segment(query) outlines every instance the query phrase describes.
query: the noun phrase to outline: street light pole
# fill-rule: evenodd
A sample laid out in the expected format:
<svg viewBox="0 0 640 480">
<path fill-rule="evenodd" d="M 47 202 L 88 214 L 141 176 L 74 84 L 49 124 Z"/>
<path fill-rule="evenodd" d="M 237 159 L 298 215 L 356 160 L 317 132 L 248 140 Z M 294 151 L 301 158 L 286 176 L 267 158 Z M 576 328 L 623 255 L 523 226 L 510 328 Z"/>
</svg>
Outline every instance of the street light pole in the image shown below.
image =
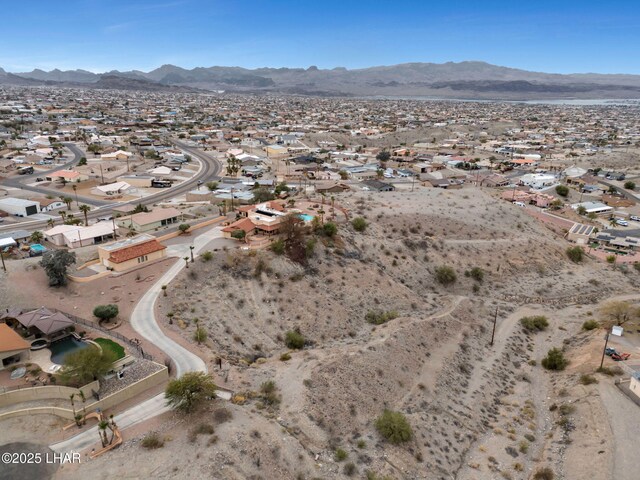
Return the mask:
<svg viewBox="0 0 640 480">
<path fill-rule="evenodd" d="M 194 254 L 193 252 L 195 247 L 192 245 L 188 248 L 190 248 L 191 262 L 192 264 L 194 261 Z"/>
<path fill-rule="evenodd" d="M 603 367 L 604 358 L 606 353 L 607 346 L 608 344 L 609 334 L 608 332 L 605 336 L 605 344 L 603 350 L 600 367 L 601 370 Z"/>
<path fill-rule="evenodd" d="M 490 345 L 493 346 L 494 342 L 495 333 L 497 320 L 498 308 L 497 306 L 496 309 L 494 317 L 493 327 L 491 340 Z"/>
</svg>

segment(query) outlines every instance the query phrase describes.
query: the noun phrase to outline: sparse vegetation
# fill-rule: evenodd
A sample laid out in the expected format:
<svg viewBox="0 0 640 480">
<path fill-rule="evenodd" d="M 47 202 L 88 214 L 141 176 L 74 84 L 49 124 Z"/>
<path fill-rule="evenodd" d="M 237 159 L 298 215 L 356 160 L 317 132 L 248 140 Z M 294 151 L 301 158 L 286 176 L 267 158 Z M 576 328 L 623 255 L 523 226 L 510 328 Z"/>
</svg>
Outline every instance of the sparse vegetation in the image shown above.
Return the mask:
<svg viewBox="0 0 640 480">
<path fill-rule="evenodd" d="M 582 325 L 582 329 L 586 331 L 590 331 L 600 327 L 600 325 L 598 321 L 592 319 L 585 321 Z"/>
<path fill-rule="evenodd" d="M 385 323 L 398 317 L 398 313 L 395 311 L 385 311 L 387 312 L 376 310 L 372 310 L 367 312 L 365 318 L 367 322 L 376 325 L 380 325 Z"/>
<path fill-rule="evenodd" d="M 293 349 L 302 349 L 305 343 L 305 339 L 303 335 L 298 331 L 292 330 L 285 333 L 285 344 L 288 348 Z"/>
<path fill-rule="evenodd" d="M 530 317 L 522 317 L 520 320 L 521 325 L 523 326 L 525 330 L 532 332 L 545 331 L 549 324 L 547 318 L 544 316 L 532 316 Z"/>
<path fill-rule="evenodd" d="M 215 396 L 216 386 L 211 377 L 202 372 L 187 372 L 177 379 L 170 381 L 165 391 L 165 395 L 168 404 L 173 408 L 189 414 L 202 402 L 207 398 L 212 398 Z"/>
<path fill-rule="evenodd" d="M 446 286 L 455 283 L 457 279 L 457 276 L 454 269 L 449 266 L 440 266 L 435 269 L 435 277 L 438 282 L 439 283 Z"/>
<path fill-rule="evenodd" d="M 565 357 L 563 351 L 557 348 L 553 348 L 548 351 L 547 356 L 542 359 L 541 363 L 544 368 L 548 370 L 557 371 L 565 369 L 569 362 Z"/>
<path fill-rule="evenodd" d="M 142 447 L 149 449 L 156 449 L 160 448 L 164 446 L 164 441 L 157 432 L 151 432 L 144 437 L 141 443 Z"/>
<path fill-rule="evenodd" d="M 399 444 L 410 440 L 413 436 L 412 430 L 405 416 L 401 413 L 385 409 L 381 416 L 375 421 L 375 427 L 382 437 L 393 444 Z"/>
<path fill-rule="evenodd" d="M 357 217 L 352 220 L 352 227 L 358 232 L 363 232 L 367 229 L 367 224 L 366 220 L 362 217 Z"/>
<path fill-rule="evenodd" d="M 575 263 L 579 263 L 583 261 L 584 255 L 584 250 L 583 248 L 579 246 L 574 246 L 576 247 L 571 247 L 567 248 L 566 253 L 568 257 L 571 261 Z"/>
</svg>

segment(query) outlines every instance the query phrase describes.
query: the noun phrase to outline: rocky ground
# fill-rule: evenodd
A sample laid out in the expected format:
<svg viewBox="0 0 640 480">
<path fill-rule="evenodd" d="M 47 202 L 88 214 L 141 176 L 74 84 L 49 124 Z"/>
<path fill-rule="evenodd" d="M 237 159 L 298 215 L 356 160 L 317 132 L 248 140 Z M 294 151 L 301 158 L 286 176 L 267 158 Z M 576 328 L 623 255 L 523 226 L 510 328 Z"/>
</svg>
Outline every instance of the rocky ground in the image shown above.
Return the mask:
<svg viewBox="0 0 640 480">
<path fill-rule="evenodd" d="M 561 478 L 581 478 L 582 465 L 613 457 L 611 431 L 606 431 L 607 419 L 590 395 L 597 389 L 614 388 L 608 376 L 592 386 L 579 383 L 581 368 L 593 372 L 592 363 L 579 360 L 593 351 L 602 332 L 581 333 L 582 322 L 597 315 L 597 304 L 615 294 L 630 293 L 639 285 L 636 271 L 623 272 L 589 259 L 579 265 L 567 261 L 565 241 L 519 208 L 474 188 L 452 191 L 419 188 L 415 193 L 354 193 L 335 199 L 356 216 L 364 216 L 370 225 L 360 234 L 347 224 L 339 224 L 337 238 L 318 237 L 308 265 L 302 266 L 272 252 L 219 251 L 208 261 L 197 260 L 172 283 L 156 308 L 164 328 L 192 342 L 197 325 L 208 332 L 203 347 L 207 356 L 224 358 L 226 382 L 241 396 L 225 407 L 233 417 L 220 423 L 212 409 L 185 420 L 175 415 L 126 433 L 126 446 L 99 460 L 59 472 L 59 478 L 113 475 L 166 478 L 291 478 L 528 479 L 538 468 L 549 467 Z M 385 408 L 404 413 L 413 431 L 412 440 L 393 446 L 381 438 L 373 424 Z M 567 371 L 553 374 L 541 368 L 540 361 L 551 347 L 564 348 L 572 363 Z M 551 324 L 543 333 L 527 333 L 520 324 L 520 317 L 545 314 Z M 146 451 L 138 441 L 153 428 L 167 441 L 159 450 Z M 298 329 L 307 341 L 303 351 L 290 351 L 283 343 L 287 332 Z M 449 266 L 458 274 L 455 282 L 444 286 L 436 280 L 438 267 Z M 380 326 L 366 321 L 367 312 L 393 312 L 396 317 Z M 268 380 L 276 382 L 276 399 L 266 400 L 259 388 Z M 215 433 L 192 436 L 199 423 L 212 424 Z M 610 478 L 610 468 L 589 469 L 591 478 Z M 594 445 L 592 428 L 600 428 L 603 446 Z M 484 272 L 482 280 L 468 274 L 475 266 Z M 146 459 L 133 465 L 124 460 L 132 456 Z M 561 406 L 581 400 L 576 410 Z M 592 416 L 593 421 L 579 423 L 580 415 Z M 494 318 L 496 326 L 494 345 L 490 344 Z M 582 454 L 575 445 L 589 444 Z"/>
</svg>

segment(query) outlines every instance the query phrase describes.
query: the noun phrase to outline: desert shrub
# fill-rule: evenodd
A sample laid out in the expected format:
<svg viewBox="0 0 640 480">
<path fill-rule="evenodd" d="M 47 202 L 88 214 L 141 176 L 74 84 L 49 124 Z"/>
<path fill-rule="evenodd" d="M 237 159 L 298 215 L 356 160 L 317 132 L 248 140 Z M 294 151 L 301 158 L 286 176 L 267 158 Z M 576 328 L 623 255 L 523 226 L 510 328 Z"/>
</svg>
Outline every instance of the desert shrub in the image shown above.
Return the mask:
<svg viewBox="0 0 640 480">
<path fill-rule="evenodd" d="M 548 351 L 547 356 L 542 359 L 541 363 L 544 368 L 548 370 L 558 371 L 559 370 L 564 370 L 568 364 L 568 361 L 561 350 L 557 348 L 553 348 Z"/>
<path fill-rule="evenodd" d="M 328 237 L 333 237 L 336 235 L 337 231 L 337 226 L 335 223 L 331 222 L 327 222 L 322 226 L 322 230 L 324 234 Z"/>
<path fill-rule="evenodd" d="M 300 332 L 296 331 L 287 331 L 285 335 L 285 344 L 288 348 L 293 349 L 303 349 L 305 342 L 305 338 Z"/>
<path fill-rule="evenodd" d="M 357 448 L 362 449 L 366 448 L 366 441 L 362 439 L 359 439 L 356 445 L 357 445 Z"/>
<path fill-rule="evenodd" d="M 376 325 L 380 325 L 385 323 L 398 317 L 398 313 L 395 311 L 389 311 L 385 312 L 376 310 L 372 310 L 367 312 L 365 316 L 366 322 Z"/>
<path fill-rule="evenodd" d="M 449 266 L 441 266 L 436 268 L 435 273 L 435 277 L 438 282 L 443 285 L 448 285 L 453 284 L 457 280 L 457 276 L 453 268 Z"/>
<path fill-rule="evenodd" d="M 269 248 L 275 253 L 279 255 L 283 254 L 285 251 L 285 244 L 283 240 L 279 239 L 271 243 L 270 247 Z"/>
<path fill-rule="evenodd" d="M 592 375 L 586 374 L 582 374 L 579 380 L 582 385 L 588 385 L 596 383 L 598 383 L 598 381 L 596 377 Z"/>
<path fill-rule="evenodd" d="M 623 371 L 621 367 L 617 366 L 612 366 L 614 367 L 602 367 L 595 370 L 599 373 L 606 374 L 604 375 L 611 376 L 622 375 Z"/>
<path fill-rule="evenodd" d="M 344 465 L 343 472 L 348 476 L 353 476 L 356 472 L 356 467 L 354 463 L 350 462 Z"/>
<path fill-rule="evenodd" d="M 567 248 L 566 253 L 569 259 L 575 263 L 581 263 L 584 257 L 584 250 L 583 248 L 579 246 L 574 246 L 576 247 L 571 247 Z"/>
<path fill-rule="evenodd" d="M 569 193 L 569 189 L 567 186 L 563 185 L 558 185 L 555 189 L 556 193 L 561 196 L 563 197 L 567 197 Z"/>
<path fill-rule="evenodd" d="M 178 230 L 179 230 L 181 234 L 185 234 L 190 228 L 190 225 L 186 224 L 181 224 L 178 226 Z"/>
<path fill-rule="evenodd" d="M 378 417 L 375 422 L 375 426 L 380 435 L 392 444 L 396 444 L 408 441 L 412 438 L 413 434 L 412 430 L 405 416 L 401 413 L 385 409 L 381 416 Z"/>
<path fill-rule="evenodd" d="M 358 232 L 362 232 L 366 230 L 367 226 L 367 224 L 366 220 L 362 217 L 356 217 L 351 222 L 354 229 Z"/>
<path fill-rule="evenodd" d="M 554 480 L 555 476 L 554 472 L 548 467 L 543 467 L 545 468 L 538 469 L 534 475 L 533 478 L 535 480 Z"/>
<path fill-rule="evenodd" d="M 598 321 L 592 319 L 584 322 L 582 326 L 582 329 L 586 331 L 590 331 L 600 327 L 600 325 Z"/>
<path fill-rule="evenodd" d="M 334 453 L 334 457 L 337 462 L 339 462 L 343 461 L 348 457 L 348 453 L 343 449 L 341 448 L 337 448 Z"/>
<path fill-rule="evenodd" d="M 240 229 L 236 229 L 231 233 L 231 237 L 238 240 L 242 240 L 246 237 L 246 233 L 244 230 Z"/>
<path fill-rule="evenodd" d="M 200 256 L 202 260 L 202 261 L 207 262 L 211 261 L 213 258 L 213 253 L 210 251 L 204 251 Z"/>
<path fill-rule="evenodd" d="M 270 381 L 263 382 L 260 387 L 261 397 L 263 401 L 266 405 L 276 405 L 280 403 L 280 398 L 277 392 L 277 384 L 272 380 L 268 380 Z"/>
<path fill-rule="evenodd" d="M 193 431 L 197 434 L 213 434 L 214 432 L 214 427 L 210 424 L 202 423 L 197 426 Z"/>
<path fill-rule="evenodd" d="M 532 316 L 530 317 L 522 317 L 520 320 L 521 325 L 528 331 L 534 332 L 541 331 L 545 330 L 549 324 L 547 318 L 544 316 Z"/>
<path fill-rule="evenodd" d="M 472 269 L 465 272 L 465 276 L 470 277 L 474 280 L 480 283 L 483 281 L 484 277 L 484 271 L 482 268 L 478 267 L 473 267 Z"/>
<path fill-rule="evenodd" d="M 524 440 L 519 443 L 519 451 L 524 454 L 525 454 L 528 452 L 529 448 L 529 443 L 525 440 Z"/>
<path fill-rule="evenodd" d="M 282 353 L 280 357 L 280 361 L 287 361 L 291 359 L 291 355 L 288 353 Z"/>
<path fill-rule="evenodd" d="M 141 443 L 144 448 L 151 449 L 155 449 L 160 448 L 164 446 L 164 441 L 156 432 L 152 432 L 145 436 Z"/>
</svg>

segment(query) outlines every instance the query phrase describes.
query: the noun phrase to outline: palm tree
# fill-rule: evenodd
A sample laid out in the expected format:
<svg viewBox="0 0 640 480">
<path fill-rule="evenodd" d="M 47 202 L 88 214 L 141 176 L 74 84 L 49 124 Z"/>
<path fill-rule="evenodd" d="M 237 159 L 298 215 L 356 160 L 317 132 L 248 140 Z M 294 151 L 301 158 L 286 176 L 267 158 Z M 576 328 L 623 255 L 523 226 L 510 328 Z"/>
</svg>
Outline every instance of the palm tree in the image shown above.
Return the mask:
<svg viewBox="0 0 640 480">
<path fill-rule="evenodd" d="M 84 215 L 85 221 L 85 226 L 88 226 L 88 213 L 91 209 L 92 208 L 88 205 L 84 204 L 80 206 L 79 209 Z"/>
<path fill-rule="evenodd" d="M 71 186 L 73 187 L 72 188 L 75 194 L 76 200 L 76 204 L 79 205 L 77 191 L 77 185 L 75 184 Z"/>
<path fill-rule="evenodd" d="M 47 222 L 47 224 L 49 228 L 53 228 L 55 224 L 54 220 L 53 219 L 49 219 Z"/>
<path fill-rule="evenodd" d="M 44 236 L 42 232 L 38 231 L 34 231 L 31 235 L 30 237 L 30 241 L 34 243 L 39 243 L 43 240 Z"/>
<path fill-rule="evenodd" d="M 60 211 L 59 213 L 62 218 L 63 224 L 66 218 L 66 212 L 64 211 Z"/>
<path fill-rule="evenodd" d="M 60 198 L 67 206 L 67 210 L 70 211 L 71 209 L 71 204 L 73 200 L 73 199 L 67 196 L 60 196 Z"/>
<path fill-rule="evenodd" d="M 617 224 L 615 217 L 611 217 L 609 223 L 609 224 L 611 227 L 615 227 Z"/>
<path fill-rule="evenodd" d="M 86 424 L 86 398 L 84 393 L 81 389 L 79 392 L 79 395 L 82 401 L 83 405 L 83 425 Z"/>
<path fill-rule="evenodd" d="M 106 430 L 109 426 L 109 422 L 104 420 L 101 420 L 98 425 L 99 430 L 99 434 L 101 439 L 102 446 L 105 447 L 108 445 Z"/>
</svg>

